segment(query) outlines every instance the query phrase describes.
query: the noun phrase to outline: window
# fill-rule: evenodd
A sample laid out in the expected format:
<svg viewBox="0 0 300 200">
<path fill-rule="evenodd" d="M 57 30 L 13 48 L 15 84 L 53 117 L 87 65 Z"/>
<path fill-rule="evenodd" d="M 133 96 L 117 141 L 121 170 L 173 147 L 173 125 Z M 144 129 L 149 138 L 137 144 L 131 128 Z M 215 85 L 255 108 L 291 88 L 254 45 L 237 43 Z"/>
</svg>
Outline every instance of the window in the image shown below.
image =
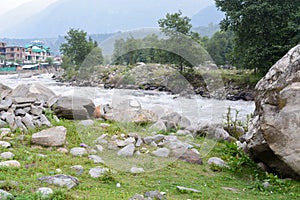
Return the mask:
<svg viewBox="0 0 300 200">
<path fill-rule="evenodd" d="M 10 51 L 14 51 L 14 48 L 10 48 Z"/>
</svg>

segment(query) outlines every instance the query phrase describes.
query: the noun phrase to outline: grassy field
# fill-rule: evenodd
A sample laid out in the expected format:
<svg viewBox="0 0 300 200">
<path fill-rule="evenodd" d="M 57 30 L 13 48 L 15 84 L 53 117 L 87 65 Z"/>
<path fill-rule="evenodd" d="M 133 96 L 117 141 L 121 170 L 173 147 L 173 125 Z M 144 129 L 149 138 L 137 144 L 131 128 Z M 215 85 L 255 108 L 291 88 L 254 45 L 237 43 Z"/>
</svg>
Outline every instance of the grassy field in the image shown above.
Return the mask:
<svg viewBox="0 0 300 200">
<path fill-rule="evenodd" d="M 14 159 L 20 161 L 22 168 L 0 168 L 0 181 L 7 181 L 0 184 L 0 188 L 10 192 L 19 200 L 22 199 L 54 199 L 59 200 L 82 199 L 117 200 L 128 199 L 137 193 L 140 194 L 149 191 L 157 190 L 162 192 L 166 192 L 165 199 L 176 200 L 199 199 L 247 199 L 251 200 L 256 199 L 300 199 L 300 183 L 287 179 L 283 180 L 271 174 L 267 174 L 261 171 L 256 166 L 244 153 L 238 150 L 234 144 L 222 142 L 218 142 L 207 156 L 203 158 L 203 165 L 190 164 L 179 160 L 169 163 L 163 167 L 156 170 L 138 174 L 132 174 L 128 172 L 120 171 L 114 173 L 111 171 L 99 178 L 91 178 L 89 174 L 89 169 L 97 166 L 106 167 L 110 167 L 102 164 L 95 164 L 87 156 L 81 157 L 74 157 L 68 153 L 65 154 L 57 152 L 55 148 L 38 148 L 34 147 L 30 144 L 31 134 L 38 130 L 34 130 L 27 134 L 22 140 L 19 132 L 14 133 L 9 141 L 12 145 L 12 151 L 15 155 Z M 84 137 L 78 136 L 84 132 L 88 135 L 107 133 L 109 135 L 145 131 L 148 127 L 126 126 L 121 126 L 113 122 L 109 128 L 95 128 L 79 129 L 74 121 L 61 120 L 60 122 L 52 122 L 56 125 L 63 125 L 68 129 L 67 136 L 68 143 L 65 147 L 68 149 L 79 146 L 81 142 L 87 141 Z M 77 177 L 80 181 L 79 185 L 69 190 L 65 188 L 61 188 L 43 183 L 37 180 L 40 176 L 47 176 L 61 173 Z M 210 167 L 206 162 L 210 156 L 216 156 L 220 157 L 228 162 L 230 168 Z M 49 187 L 53 189 L 54 193 L 47 198 L 42 198 L 34 192 L 40 187 Z M 196 189 L 201 193 L 187 193 L 177 190 L 175 186 L 183 186 Z M 78 176 L 74 170 L 69 168 L 75 165 L 82 165 L 84 168 L 84 173 Z M 200 144 L 203 144 L 203 138 L 198 137 L 192 142 Z M 264 188 L 263 184 L 267 179 L 271 185 L 269 188 Z M 120 182 L 121 188 L 115 185 Z M 1 153 L 8 149 L 0 149 Z M 63 172 L 57 172 L 56 169 L 60 169 Z M 42 157 L 38 154 L 46 155 L 46 157 Z M 101 123 L 97 121 L 95 126 Z"/>
</svg>

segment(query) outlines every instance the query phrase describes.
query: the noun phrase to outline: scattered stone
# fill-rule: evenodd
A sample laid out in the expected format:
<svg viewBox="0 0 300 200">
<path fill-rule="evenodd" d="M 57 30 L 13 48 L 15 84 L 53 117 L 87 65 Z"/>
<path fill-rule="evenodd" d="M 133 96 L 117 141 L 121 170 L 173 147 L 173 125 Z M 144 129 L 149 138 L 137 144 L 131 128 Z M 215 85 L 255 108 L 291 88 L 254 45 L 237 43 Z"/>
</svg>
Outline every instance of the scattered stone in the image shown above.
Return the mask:
<svg viewBox="0 0 300 200">
<path fill-rule="evenodd" d="M 10 152 L 4 152 L 0 154 L 0 157 L 3 159 L 8 159 L 6 160 L 11 159 L 14 157 L 14 154 Z"/>
<path fill-rule="evenodd" d="M 32 106 L 30 112 L 32 115 L 38 116 L 42 115 L 43 111 L 41 107 Z"/>
<path fill-rule="evenodd" d="M 0 146 L 6 148 L 8 148 L 12 145 L 8 142 L 4 141 L 0 141 Z"/>
<path fill-rule="evenodd" d="M 152 152 L 152 155 L 159 157 L 168 157 L 170 153 L 170 150 L 167 148 L 160 148 Z"/>
<path fill-rule="evenodd" d="M 0 168 L 1 166 L 6 167 L 21 167 L 21 165 L 18 161 L 14 160 L 8 160 L 10 161 L 6 161 L 0 162 Z"/>
<path fill-rule="evenodd" d="M 206 162 L 210 165 L 214 165 L 220 167 L 229 167 L 225 161 L 224 161 L 220 158 L 216 157 L 212 157 Z"/>
<path fill-rule="evenodd" d="M 145 197 L 149 197 L 153 199 L 162 200 L 164 199 L 164 196 L 160 193 L 162 192 L 156 191 L 147 191 L 149 192 L 145 192 L 144 195 Z"/>
<path fill-rule="evenodd" d="M 69 152 L 66 148 L 63 148 L 61 147 L 56 150 L 61 153 L 65 153 L 65 154 Z"/>
<path fill-rule="evenodd" d="M 206 136 L 209 139 L 215 139 L 221 141 L 225 140 L 230 136 L 229 133 L 222 128 L 218 127 L 213 127 L 211 128 L 210 128 Z"/>
<path fill-rule="evenodd" d="M 144 172 L 144 169 L 142 168 L 132 167 L 130 170 L 131 173 L 140 173 Z"/>
<path fill-rule="evenodd" d="M 53 190 L 51 188 L 45 187 L 40 187 L 42 188 L 38 188 L 36 192 L 41 194 L 44 198 L 49 196 L 49 195 L 53 193 Z"/>
<path fill-rule="evenodd" d="M 153 138 L 154 142 L 158 143 L 162 141 L 165 137 L 164 135 L 158 134 L 159 135 L 154 135 Z"/>
<path fill-rule="evenodd" d="M 145 200 L 144 196 L 139 194 L 135 194 L 135 195 L 128 199 L 131 200 Z"/>
<path fill-rule="evenodd" d="M 3 128 L 7 126 L 7 123 L 5 121 L 1 120 L 0 121 L 0 128 Z"/>
<path fill-rule="evenodd" d="M 71 166 L 70 168 L 76 171 L 77 175 L 81 175 L 82 174 L 84 170 L 83 166 L 79 165 L 74 165 L 76 166 Z"/>
<path fill-rule="evenodd" d="M 110 124 L 105 123 L 101 123 L 99 126 L 102 128 L 106 128 L 110 127 Z"/>
<path fill-rule="evenodd" d="M 97 152 L 102 152 L 104 149 L 102 145 L 96 145 L 95 148 Z"/>
<path fill-rule="evenodd" d="M 25 132 L 28 132 L 28 130 L 24 124 L 23 125 L 22 118 L 20 116 L 16 116 L 18 117 L 15 117 L 15 123 L 18 128 Z"/>
<path fill-rule="evenodd" d="M 6 136 L 11 133 L 11 130 L 8 128 L 0 128 L 0 139 Z M 1 147 L 1 143 L 0 145 Z"/>
<path fill-rule="evenodd" d="M 34 129 L 35 127 L 35 125 L 34 125 L 32 116 L 27 113 L 26 113 L 24 117 L 23 116 L 22 121 L 27 128 L 28 129 Z"/>
<path fill-rule="evenodd" d="M 74 120 L 72 119 L 79 120 L 83 120 L 91 118 L 95 109 L 95 106 L 92 100 L 85 97 L 73 96 L 61 96 L 52 107 L 53 110 L 57 116 L 62 118 L 69 119 Z"/>
<path fill-rule="evenodd" d="M 199 156 L 199 154 L 198 154 L 193 151 L 189 149 L 180 148 L 178 149 L 174 149 L 172 152 L 174 156 L 175 157 L 179 158 L 179 159 L 184 161 L 190 163 L 201 165 L 203 164 L 202 160 Z"/>
<path fill-rule="evenodd" d="M 267 181 L 266 180 L 263 184 L 263 187 L 266 189 L 270 187 L 272 185 Z"/>
<path fill-rule="evenodd" d="M 126 146 L 120 150 L 119 150 L 117 154 L 119 155 L 117 156 L 130 157 L 134 155 L 134 153 L 135 148 L 134 144 L 130 143 L 132 144 L 130 144 Z"/>
<path fill-rule="evenodd" d="M 167 128 L 164 122 L 160 120 L 158 121 L 152 125 L 150 127 L 151 130 L 159 131 L 163 131 L 166 132 L 167 130 Z"/>
<path fill-rule="evenodd" d="M 192 133 L 188 130 L 178 130 L 176 133 L 177 136 L 184 136 L 189 135 Z"/>
<path fill-rule="evenodd" d="M 138 138 L 135 145 L 136 147 L 140 147 L 143 143 L 143 141 L 141 137 L 138 137 Z"/>
<path fill-rule="evenodd" d="M 49 176 L 45 176 L 37 179 L 40 180 L 38 181 L 49 183 L 47 184 L 55 185 L 61 187 L 68 187 L 66 188 L 70 189 L 78 185 L 79 184 L 79 180 L 75 177 L 62 174 L 58 174 L 60 175 Z"/>
<path fill-rule="evenodd" d="M 51 127 L 52 125 L 45 115 L 41 114 L 43 115 L 40 115 L 40 118 L 41 124 L 46 126 Z"/>
<path fill-rule="evenodd" d="M 181 192 L 184 192 L 187 193 L 185 192 L 190 193 L 200 193 L 200 191 L 192 188 L 189 188 L 181 186 L 178 186 L 175 188 Z"/>
<path fill-rule="evenodd" d="M 145 144 L 151 144 L 153 140 L 154 140 L 152 136 L 148 136 L 143 138 Z"/>
<path fill-rule="evenodd" d="M 83 120 L 79 122 L 79 125 L 85 126 L 86 127 L 94 125 L 94 121 L 92 120 Z"/>
<path fill-rule="evenodd" d="M 89 170 L 89 174 L 90 174 L 92 178 L 97 178 L 101 177 L 104 173 L 108 172 L 109 170 L 108 168 L 104 168 L 96 167 L 97 168 L 93 168 Z"/>
<path fill-rule="evenodd" d="M 79 147 L 75 147 L 70 150 L 70 154 L 74 156 L 80 156 L 80 157 L 87 154 L 87 152 L 85 148 Z"/>
<path fill-rule="evenodd" d="M 95 155 L 90 155 L 87 157 L 95 162 L 93 163 L 104 163 L 103 159 L 99 156 Z"/>
<path fill-rule="evenodd" d="M 66 136 L 67 130 L 66 128 L 62 126 L 57 126 L 59 127 L 55 127 L 44 130 L 41 131 L 32 135 L 31 143 L 50 147 L 58 146 L 62 146 L 66 141 Z"/>
<path fill-rule="evenodd" d="M 4 190 L 0 189 L 0 198 L 1 200 L 12 199 L 14 198 L 12 194 Z"/>
<path fill-rule="evenodd" d="M 120 188 L 121 186 L 120 182 L 119 184 L 118 182 L 116 185 L 117 188 Z"/>
</svg>

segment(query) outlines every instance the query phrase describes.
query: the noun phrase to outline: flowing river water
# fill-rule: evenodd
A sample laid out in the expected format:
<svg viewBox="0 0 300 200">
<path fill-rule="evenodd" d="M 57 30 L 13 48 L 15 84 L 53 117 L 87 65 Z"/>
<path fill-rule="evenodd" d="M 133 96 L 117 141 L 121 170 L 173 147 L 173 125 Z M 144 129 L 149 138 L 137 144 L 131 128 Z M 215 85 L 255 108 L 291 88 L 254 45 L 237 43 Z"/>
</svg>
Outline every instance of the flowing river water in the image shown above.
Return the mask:
<svg viewBox="0 0 300 200">
<path fill-rule="evenodd" d="M 117 102 L 122 102 L 122 100 L 130 100 L 135 104 L 139 104 L 144 109 L 149 109 L 155 112 L 159 115 L 163 115 L 164 112 L 176 111 L 189 118 L 194 123 L 205 121 L 216 123 L 224 122 L 228 107 L 231 107 L 233 118 L 238 110 L 238 119 L 245 121 L 248 115 L 254 112 L 255 106 L 254 102 L 220 100 L 204 98 L 198 95 L 194 95 L 189 98 L 181 97 L 163 92 L 136 90 L 107 89 L 95 87 L 74 87 L 59 83 L 52 79 L 52 74 L 43 74 L 27 77 L 23 75 L 13 74 L 11 75 L 0 75 L 0 82 L 13 88 L 20 84 L 39 83 L 44 85 L 54 91 L 57 95 L 61 95 L 65 96 L 70 95 L 80 95 L 91 98 L 96 105 L 108 104 L 113 105 Z"/>
</svg>

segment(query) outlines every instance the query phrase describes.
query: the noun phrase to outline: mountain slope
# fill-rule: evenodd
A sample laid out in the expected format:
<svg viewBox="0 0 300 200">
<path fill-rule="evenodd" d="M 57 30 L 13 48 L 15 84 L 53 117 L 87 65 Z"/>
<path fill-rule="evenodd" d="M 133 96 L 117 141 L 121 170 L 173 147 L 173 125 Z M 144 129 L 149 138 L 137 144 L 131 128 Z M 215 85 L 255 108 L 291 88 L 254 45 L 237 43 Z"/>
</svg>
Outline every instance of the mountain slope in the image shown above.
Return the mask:
<svg viewBox="0 0 300 200">
<path fill-rule="evenodd" d="M 219 23 L 224 17 L 225 16 L 224 13 L 218 10 L 217 9 L 215 5 L 211 5 L 211 6 L 205 8 L 201 10 L 196 14 L 193 16 L 191 22 L 194 27 L 203 26 L 207 26 L 207 25 L 212 23 L 213 24 L 219 24 Z"/>
<path fill-rule="evenodd" d="M 162 1 L 154 0 L 90 0 L 86 1 L 78 0 L 60 0 L 50 5 L 47 9 L 43 9 L 37 14 L 35 14 L 28 18 L 19 20 L 15 19 L 10 25 L 0 32 L 1 37 L 33 38 L 38 37 L 55 37 L 59 35 L 65 35 L 69 28 L 79 28 L 84 30 L 91 34 L 94 33 L 104 33 L 128 30 L 146 27 L 152 27 L 157 26 L 158 19 L 163 18 L 167 12 L 175 12 L 180 9 L 186 15 L 191 16 L 203 8 L 213 4 L 213 0 L 204 0 L 200 1 L 196 0 L 166 0 Z M 10 16 L 11 20 L 16 17 Z"/>
</svg>

